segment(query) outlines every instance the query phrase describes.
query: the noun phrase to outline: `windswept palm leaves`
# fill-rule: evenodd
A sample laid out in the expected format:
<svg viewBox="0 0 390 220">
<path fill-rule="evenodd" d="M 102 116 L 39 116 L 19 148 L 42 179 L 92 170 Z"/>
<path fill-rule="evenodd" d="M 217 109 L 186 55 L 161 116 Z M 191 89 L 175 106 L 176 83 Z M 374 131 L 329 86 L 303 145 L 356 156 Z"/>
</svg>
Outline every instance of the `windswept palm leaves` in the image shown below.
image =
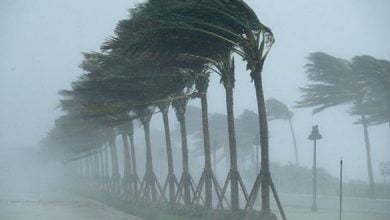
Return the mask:
<svg viewBox="0 0 390 220">
<path fill-rule="evenodd" d="M 71 91 L 62 91 L 62 94 L 72 97 L 61 102 L 62 107 L 72 114 L 79 115 L 83 118 L 103 119 L 113 131 L 131 134 L 131 131 L 120 129 L 123 123 L 128 123 L 136 118 L 140 119 L 144 128 L 146 144 L 146 174 L 137 195 L 151 200 L 165 199 L 164 189 L 160 186 L 153 172 L 152 147 L 149 124 L 156 105 L 163 111 L 164 124 L 167 124 L 166 110 L 171 101 L 180 122 L 182 137 L 183 168 L 184 204 L 191 204 L 189 179 L 184 178 L 188 172 L 188 158 L 186 138 L 185 113 L 187 98 L 200 97 L 202 106 L 202 123 L 204 139 L 205 163 L 204 181 L 205 187 L 206 207 L 212 208 L 211 190 L 213 177 L 210 160 L 210 137 L 208 127 L 207 98 L 208 77 L 210 72 L 220 74 L 226 93 L 230 154 L 230 172 L 228 180 L 222 190 L 215 184 L 215 188 L 220 205 L 224 197 L 223 195 L 230 180 L 231 206 L 233 210 L 239 210 L 239 199 L 238 184 L 242 186 L 247 208 L 252 208 L 260 187 L 262 196 L 262 216 L 273 220 L 274 216 L 270 209 L 270 186 L 276 196 L 269 169 L 268 148 L 268 132 L 261 73 L 269 50 L 274 42 L 271 30 L 260 22 L 253 10 L 243 1 L 239 0 L 224 1 L 220 0 L 191 0 L 187 1 L 175 0 L 149 0 L 130 11 L 130 17 L 119 22 L 114 35 L 101 46 L 102 53 L 85 53 L 85 60 L 81 66 L 86 72 L 79 80 L 74 83 Z M 251 194 L 247 195 L 238 171 L 233 108 L 234 68 L 233 53 L 238 54 L 247 62 L 247 67 L 254 82 L 257 96 L 259 132 L 262 158 L 261 169 Z M 170 161 L 169 129 L 166 125 L 167 157 Z M 193 94 L 183 94 L 184 88 L 193 88 L 194 84 L 197 92 Z M 116 133 L 112 132 L 110 137 L 102 143 L 109 141 L 114 147 Z M 126 122 L 120 123 L 113 119 L 123 115 L 127 117 Z M 131 170 L 129 160 L 131 156 L 125 156 L 127 172 Z M 201 197 L 201 190 L 194 192 L 194 201 Z M 128 145 L 126 135 L 122 135 L 124 145 Z M 174 187 L 170 185 L 170 198 Z M 179 189 L 175 197 L 182 195 Z M 128 112 L 132 112 L 135 117 L 130 117 Z M 132 153 L 125 149 L 125 154 Z M 173 169 L 169 169 L 172 174 Z"/>
<path fill-rule="evenodd" d="M 362 105 L 358 106 L 353 106 L 351 113 L 354 114 L 359 114 L 359 111 L 367 116 L 367 123 L 373 125 L 387 123 L 390 125 L 390 61 L 384 60 L 379 60 L 367 55 L 357 56 L 352 59 L 352 65 L 353 71 L 357 73 L 360 78 L 365 79 L 362 82 L 367 91 L 367 95 L 366 100 Z"/>
<path fill-rule="evenodd" d="M 357 122 L 362 124 L 367 158 L 368 178 L 372 196 L 375 195 L 374 181 L 371 158 L 371 149 L 368 131 L 368 125 L 384 123 L 390 121 L 389 112 L 389 77 L 389 62 L 384 60 L 377 60 L 373 57 L 365 56 L 354 57 L 351 62 L 343 59 L 333 57 L 321 52 L 311 53 L 308 58 L 309 62 L 306 66 L 307 78 L 313 83 L 302 89 L 302 98 L 298 103 L 298 107 L 315 107 L 312 113 L 317 113 L 328 108 L 344 104 L 352 104 L 349 114 L 359 116 Z"/>
<path fill-rule="evenodd" d="M 303 96 L 302 100 L 298 102 L 298 107 L 316 107 L 313 111 L 313 113 L 317 113 L 327 108 L 337 106 L 343 104 L 347 104 L 351 103 L 358 107 L 362 106 L 365 100 L 367 94 L 356 73 L 353 71 L 351 63 L 349 61 L 333 57 L 324 53 L 319 52 L 311 54 L 308 58 L 309 62 L 306 66 L 308 77 L 314 84 L 310 84 L 306 88 L 302 88 Z M 367 158 L 368 170 L 370 187 L 372 192 L 372 196 L 374 196 L 374 182 L 371 158 L 371 149 L 368 134 L 367 122 L 364 114 L 360 114 L 361 119 L 362 121 Z"/>
</svg>

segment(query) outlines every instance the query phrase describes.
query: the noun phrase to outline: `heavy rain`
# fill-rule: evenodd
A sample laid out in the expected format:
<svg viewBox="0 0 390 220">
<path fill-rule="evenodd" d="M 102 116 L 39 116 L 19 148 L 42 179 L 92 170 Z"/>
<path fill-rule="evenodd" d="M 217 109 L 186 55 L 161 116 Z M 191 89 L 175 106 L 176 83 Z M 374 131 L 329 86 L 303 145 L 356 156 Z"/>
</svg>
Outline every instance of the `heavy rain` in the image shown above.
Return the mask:
<svg viewBox="0 0 390 220">
<path fill-rule="evenodd" d="M 293 0 L 118 0 L 114 1 L 0 0 L 0 220 L 244 220 L 390 220 L 390 43 L 390 2 L 386 0 Z"/>
</svg>

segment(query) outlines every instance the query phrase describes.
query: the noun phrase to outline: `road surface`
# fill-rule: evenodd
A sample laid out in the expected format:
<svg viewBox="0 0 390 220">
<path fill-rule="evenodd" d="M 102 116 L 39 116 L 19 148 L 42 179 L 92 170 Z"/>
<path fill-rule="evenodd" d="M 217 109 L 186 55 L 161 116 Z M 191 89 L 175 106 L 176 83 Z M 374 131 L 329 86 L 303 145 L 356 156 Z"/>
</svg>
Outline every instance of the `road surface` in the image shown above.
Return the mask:
<svg viewBox="0 0 390 220">
<path fill-rule="evenodd" d="M 58 171 L 62 165 L 53 168 L 53 163 L 46 163 L 36 159 L 33 155 L 35 151 L 17 150 L 13 150 L 5 151 L 0 148 L 0 220 L 96 220 L 100 219 L 113 220 L 139 220 L 139 218 L 134 217 L 103 205 L 97 202 L 85 199 L 62 190 L 61 183 L 58 182 L 61 178 Z M 284 194 L 280 194 L 281 200 L 289 220 L 338 220 L 339 206 L 339 201 L 337 197 L 324 196 L 318 195 L 318 212 L 314 213 L 310 212 L 311 202 L 311 195 L 304 195 Z M 390 220 L 390 200 L 377 200 L 358 198 L 345 197 L 343 203 L 344 209 L 343 216 L 343 220 Z M 277 213 L 275 202 L 272 209 Z M 255 206 L 259 207 L 258 202 Z"/>
<path fill-rule="evenodd" d="M 56 168 L 47 167 L 50 164 L 38 163 L 23 151 L 5 151 L 0 149 L 0 220 L 103 220 L 140 220 L 140 219 L 119 211 L 115 210 L 100 203 L 86 199 L 65 191 L 63 189 L 58 182 Z"/>
<path fill-rule="evenodd" d="M 318 211 L 314 213 L 311 212 L 312 196 L 308 195 L 281 194 L 281 199 L 286 213 L 289 220 L 339 220 L 339 198 L 332 196 L 323 196 L 319 195 L 317 198 L 317 203 Z M 348 197 L 343 198 L 343 209 L 342 220 L 390 220 L 390 200 Z M 276 204 L 273 204 L 273 210 L 277 213 Z"/>
</svg>

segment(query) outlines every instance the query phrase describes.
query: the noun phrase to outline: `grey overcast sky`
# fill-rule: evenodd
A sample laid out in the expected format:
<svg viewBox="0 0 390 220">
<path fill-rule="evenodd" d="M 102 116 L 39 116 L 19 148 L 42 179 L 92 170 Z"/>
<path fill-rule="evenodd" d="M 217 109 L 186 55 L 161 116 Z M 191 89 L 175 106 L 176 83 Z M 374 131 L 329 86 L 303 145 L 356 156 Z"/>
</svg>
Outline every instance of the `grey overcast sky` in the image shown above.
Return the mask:
<svg viewBox="0 0 390 220">
<path fill-rule="evenodd" d="M 0 148 L 27 147 L 37 147 L 37 143 L 53 125 L 53 120 L 61 114 L 56 108 L 59 99 L 58 90 L 66 88 L 82 73 L 77 67 L 82 58 L 80 53 L 98 49 L 100 44 L 111 35 L 118 20 L 127 17 L 127 9 L 132 7 L 136 1 L 126 0 L 105 1 L 101 0 L 0 0 Z M 389 41 L 390 29 L 390 1 L 384 0 L 251 0 L 247 2 L 254 8 L 262 22 L 272 28 L 276 37 L 276 42 L 267 61 L 264 72 L 265 96 L 278 98 L 292 107 L 299 98 L 299 88 L 306 84 L 303 66 L 306 62 L 305 57 L 311 52 L 322 51 L 335 56 L 348 59 L 356 55 L 368 54 L 376 57 L 390 60 L 390 45 Z M 294 109 L 295 115 L 294 120 L 302 162 L 306 167 L 312 164 L 312 145 L 307 139 L 312 124 L 319 124 L 320 130 L 324 137 L 319 144 L 319 166 L 326 167 L 334 174 L 337 172 L 338 160 L 344 157 L 349 180 L 353 178 L 366 179 L 365 153 L 361 126 L 351 124 L 355 119 L 346 113 L 347 106 L 334 108 L 313 116 L 309 109 Z M 291 144 L 287 124 L 281 121 L 270 122 L 271 140 L 271 159 L 277 162 L 286 163 L 293 160 Z M 239 114 L 246 108 L 255 110 L 255 98 L 251 82 L 243 64 L 237 66 L 237 81 L 235 93 L 235 114 Z M 390 160 L 390 138 L 387 125 L 370 127 L 375 174 L 378 179 L 378 161 Z M 209 95 L 211 112 L 225 112 L 224 93 L 217 77 L 213 76 Z"/>
</svg>

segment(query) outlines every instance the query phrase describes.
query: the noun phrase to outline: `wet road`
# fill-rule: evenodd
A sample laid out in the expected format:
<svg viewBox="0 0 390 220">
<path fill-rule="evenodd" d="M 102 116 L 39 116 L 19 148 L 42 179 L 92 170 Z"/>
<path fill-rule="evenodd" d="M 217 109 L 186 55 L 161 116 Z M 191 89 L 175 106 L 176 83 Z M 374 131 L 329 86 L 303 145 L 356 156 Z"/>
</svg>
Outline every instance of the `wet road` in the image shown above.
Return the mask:
<svg viewBox="0 0 390 220">
<path fill-rule="evenodd" d="M 284 194 L 281 194 L 281 199 L 287 214 L 289 220 L 328 220 L 339 219 L 339 198 L 332 196 L 326 196 L 318 195 L 317 200 L 318 212 L 315 213 L 311 212 L 312 196 L 310 195 Z M 343 202 L 343 220 L 390 220 L 390 200 L 349 197 L 344 197 Z M 273 208 L 276 208 L 275 204 Z"/>
<path fill-rule="evenodd" d="M 33 192 L 21 192 L 24 195 L 14 194 L 1 194 L 0 207 L 0 219 L 3 220 L 68 220 L 99 220 L 104 219 L 111 220 L 136 220 L 136 218 L 112 209 L 99 203 L 81 198 L 77 196 L 59 192 L 53 193 L 49 195 L 42 195 L 39 191 Z"/>
<path fill-rule="evenodd" d="M 97 202 L 82 198 L 76 195 L 67 192 L 63 190 L 63 184 L 60 174 L 61 164 L 46 163 L 34 156 L 35 152 L 31 151 L 5 151 L 0 149 L 0 220 L 96 220 L 100 219 L 111 220 L 139 220 L 139 218 L 134 217 L 106 206 Z M 315 213 L 310 212 L 311 200 L 311 195 L 280 194 L 280 197 L 289 220 L 329 220 L 338 219 L 338 197 L 318 196 L 318 203 L 319 211 Z M 355 198 L 345 197 L 343 203 L 344 209 L 343 220 L 390 220 L 390 201 L 388 200 Z M 273 204 L 273 211 L 277 213 L 276 206 L 277 205 Z"/>
<path fill-rule="evenodd" d="M 64 191 L 58 180 L 61 179 L 56 172 L 56 168 L 51 164 L 40 163 L 32 156 L 33 152 L 27 154 L 23 151 L 21 155 L 15 157 L 16 152 L 12 151 L 5 152 L 0 150 L 0 220 L 99 220 L 103 219 L 108 220 L 140 220 L 140 219 L 119 211 L 113 209 L 97 202 L 82 198 L 69 192 Z"/>
</svg>

